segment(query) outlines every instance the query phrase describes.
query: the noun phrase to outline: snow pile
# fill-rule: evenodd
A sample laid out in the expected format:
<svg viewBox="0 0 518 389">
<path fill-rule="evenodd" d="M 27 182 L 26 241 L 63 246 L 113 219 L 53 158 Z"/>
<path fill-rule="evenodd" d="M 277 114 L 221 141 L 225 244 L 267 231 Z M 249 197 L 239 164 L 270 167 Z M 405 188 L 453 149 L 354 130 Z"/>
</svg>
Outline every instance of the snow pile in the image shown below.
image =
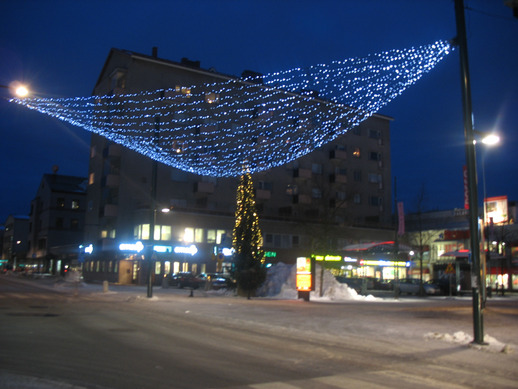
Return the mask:
<svg viewBox="0 0 518 389">
<path fill-rule="evenodd" d="M 270 267 L 267 272 L 266 280 L 261 287 L 257 290 L 256 295 L 260 297 L 272 297 L 282 299 L 298 299 L 298 294 L 296 287 L 296 266 L 279 263 Z M 355 290 L 350 288 L 345 284 L 338 282 L 331 272 L 324 269 L 323 280 L 323 293 L 321 298 L 320 293 L 321 267 L 317 265 L 315 273 L 315 291 L 310 293 L 310 299 L 321 301 L 342 301 L 357 300 L 372 301 L 377 299 L 371 295 L 367 296 L 359 295 Z"/>
<path fill-rule="evenodd" d="M 433 339 L 437 339 L 442 340 L 449 343 L 454 343 L 458 344 L 467 345 L 478 350 L 497 353 L 503 353 L 507 354 L 513 352 L 513 347 L 507 344 L 505 344 L 488 335 L 484 335 L 484 341 L 488 345 L 481 345 L 472 343 L 474 338 L 462 331 L 457 331 L 453 335 L 447 334 L 433 333 L 429 333 L 425 334 L 425 339 L 428 340 Z"/>
</svg>

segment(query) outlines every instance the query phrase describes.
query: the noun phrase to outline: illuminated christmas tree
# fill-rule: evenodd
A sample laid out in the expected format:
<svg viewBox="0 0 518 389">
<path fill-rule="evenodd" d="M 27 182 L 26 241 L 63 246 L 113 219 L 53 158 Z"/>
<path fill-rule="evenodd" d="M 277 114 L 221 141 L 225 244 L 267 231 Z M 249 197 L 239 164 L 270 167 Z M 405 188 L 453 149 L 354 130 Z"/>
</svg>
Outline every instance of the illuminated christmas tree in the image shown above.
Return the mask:
<svg viewBox="0 0 518 389">
<path fill-rule="evenodd" d="M 235 274 L 238 285 L 238 293 L 246 294 L 249 299 L 252 294 L 264 282 L 266 272 L 262 264 L 264 253 L 262 249 L 262 235 L 256 210 L 253 183 L 250 173 L 246 172 L 241 176 L 239 185 L 237 191 L 237 206 L 235 216 L 235 224 L 233 232 L 233 247 L 235 251 L 234 257 L 235 269 Z"/>
</svg>

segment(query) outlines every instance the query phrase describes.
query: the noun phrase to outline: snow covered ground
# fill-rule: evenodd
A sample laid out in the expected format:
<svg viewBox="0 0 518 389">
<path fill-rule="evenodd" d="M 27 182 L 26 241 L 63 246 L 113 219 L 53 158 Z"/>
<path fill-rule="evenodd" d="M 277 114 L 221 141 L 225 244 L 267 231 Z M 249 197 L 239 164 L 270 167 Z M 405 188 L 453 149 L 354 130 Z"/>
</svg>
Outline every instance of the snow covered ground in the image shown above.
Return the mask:
<svg viewBox="0 0 518 389">
<path fill-rule="evenodd" d="M 167 294 L 181 294 L 188 295 L 189 291 L 169 288 L 154 287 L 154 296 L 150 299 L 145 297 L 146 289 L 142 286 L 135 286 L 111 285 L 107 291 L 100 284 L 87 284 L 79 281 L 78 277 L 72 274 L 64 279 L 50 283 L 52 288 L 73 291 L 106 297 L 112 296 L 127 297 L 128 301 L 132 301 L 160 303 L 167 299 Z M 339 283 L 329 271 L 324 269 L 322 295 L 320 297 L 320 274 L 321 268 L 317 265 L 316 270 L 315 291 L 310 294 L 310 302 L 328 304 L 350 302 L 380 304 L 407 304 L 411 301 L 415 303 L 417 299 L 400 299 L 376 297 L 372 295 L 362 296 L 345 284 Z M 280 263 L 268 269 L 267 278 L 264 284 L 258 290 L 256 300 L 298 300 L 298 295 L 295 283 L 296 269 L 294 265 Z M 455 330 L 451 332 L 435 331 L 422 332 L 421 337 L 423 342 L 438 341 L 470 347 L 484 352 L 509 354 L 515 352 L 518 342 L 504 342 L 486 333 L 483 340 L 488 344 L 483 346 L 472 343 L 474 338 L 464 330 Z M 235 296 L 234 292 L 222 289 L 217 291 L 208 291 L 196 290 L 194 295 L 198 296 L 228 298 L 230 304 L 237 300 L 242 299 Z M 270 322 L 280 325 L 292 326 L 293 323 L 283 323 L 283 318 L 277 317 Z M 379 324 L 374 321 L 362 326 L 376 331 Z M 418 304 L 426 304 L 435 300 L 429 298 L 418 300 Z M 329 327 L 328 322 L 323 325 L 316 323 L 314 328 Z M 466 301 L 471 297 L 464 297 Z M 46 282 L 43 277 L 40 281 Z"/>
</svg>

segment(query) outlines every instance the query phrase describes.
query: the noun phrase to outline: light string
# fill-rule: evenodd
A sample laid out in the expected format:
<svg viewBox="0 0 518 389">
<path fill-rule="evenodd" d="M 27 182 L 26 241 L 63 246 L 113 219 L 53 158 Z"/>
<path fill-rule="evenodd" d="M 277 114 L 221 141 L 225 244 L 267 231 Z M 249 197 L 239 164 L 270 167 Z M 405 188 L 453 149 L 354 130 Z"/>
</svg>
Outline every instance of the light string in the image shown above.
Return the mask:
<svg viewBox="0 0 518 389">
<path fill-rule="evenodd" d="M 378 111 L 437 65 L 453 49 L 447 41 L 439 41 L 433 44 L 402 50 L 393 50 L 367 56 L 268 74 L 261 77 L 260 82 L 252 78 L 238 79 L 164 90 L 145 91 L 129 94 L 52 99 L 48 98 L 15 98 L 10 100 L 83 128 L 165 164 L 196 174 L 212 176 L 241 176 L 244 164 L 253 173 L 285 164 L 296 159 L 333 140 Z"/>
</svg>

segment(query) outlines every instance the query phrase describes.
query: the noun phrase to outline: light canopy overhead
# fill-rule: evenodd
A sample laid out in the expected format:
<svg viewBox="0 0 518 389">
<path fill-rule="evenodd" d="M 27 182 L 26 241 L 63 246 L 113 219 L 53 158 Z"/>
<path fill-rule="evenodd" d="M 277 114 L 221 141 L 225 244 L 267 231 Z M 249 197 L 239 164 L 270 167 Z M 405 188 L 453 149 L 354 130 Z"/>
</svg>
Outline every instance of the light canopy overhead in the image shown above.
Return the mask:
<svg viewBox="0 0 518 389">
<path fill-rule="evenodd" d="M 447 41 L 439 41 L 433 44 L 408 49 L 388 51 L 359 58 L 355 58 L 243 79 L 232 79 L 228 81 L 127 94 L 54 99 L 50 98 L 15 98 L 11 101 L 81 127 L 163 163 L 196 174 L 214 176 L 240 176 L 245 168 L 250 174 L 288 163 L 335 139 L 375 113 L 437 65 L 453 49 Z"/>
</svg>

